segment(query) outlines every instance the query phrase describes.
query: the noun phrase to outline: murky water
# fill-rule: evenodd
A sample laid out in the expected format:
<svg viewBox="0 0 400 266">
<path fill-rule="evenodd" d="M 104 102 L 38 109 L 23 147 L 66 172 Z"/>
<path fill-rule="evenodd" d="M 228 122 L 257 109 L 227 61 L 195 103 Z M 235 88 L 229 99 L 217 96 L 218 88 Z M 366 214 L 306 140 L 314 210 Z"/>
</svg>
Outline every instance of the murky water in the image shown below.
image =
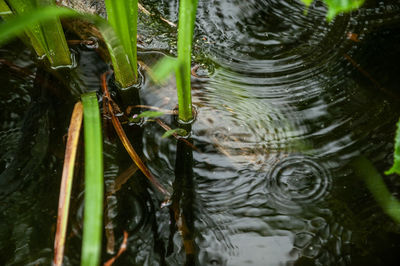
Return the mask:
<svg viewBox="0 0 400 266">
<path fill-rule="evenodd" d="M 360 154 L 366 155 L 381 172 L 390 166 L 394 125 L 399 116 L 399 80 L 400 3 L 396 1 L 368 1 L 362 9 L 349 15 L 341 15 L 329 24 L 324 20 L 326 9 L 317 1 L 305 15 L 303 5 L 296 1 L 260 0 L 241 1 L 231 0 L 200 0 L 195 37 L 195 54 L 198 76 L 193 78 L 193 100 L 199 115 L 192 127 L 192 140 L 197 149 L 192 152 L 193 174 L 191 180 L 179 180 L 180 167 L 175 139 L 162 139 L 163 129 L 155 123 L 146 122 L 138 134 L 136 126 L 126 129 L 137 140 L 136 145 L 153 174 L 167 187 L 183 194 L 181 205 L 186 216 L 190 218 L 198 265 L 396 265 L 400 258 L 395 254 L 400 246 L 399 227 L 383 214 L 361 181 L 354 176 L 347 163 Z M 0 163 L 1 169 L 0 228 L 0 265 L 47 264 L 51 261 L 55 220 L 62 163 L 63 138 L 74 101 L 53 96 L 50 88 L 37 93 L 33 79 L 23 78 L 2 65 L 11 74 L 0 77 L 5 88 L 1 93 Z M 162 198 L 150 188 L 142 175 L 136 174 L 115 194 L 107 198 L 109 220 L 104 223 L 115 232 L 117 250 L 125 229 L 129 234 L 127 251 L 116 261 L 115 265 L 183 265 L 185 261 L 182 239 L 167 208 L 160 208 Z M 153 17 L 151 26 L 138 28 L 144 38 L 139 58 L 150 66 L 163 53 L 173 53 L 176 30 Z M 76 47 L 80 67 L 71 74 L 69 85 L 77 90 L 99 90 L 99 75 L 109 69 L 92 50 Z M 79 265 L 83 200 L 82 181 L 75 184 L 75 201 L 72 207 L 71 225 L 66 252 L 66 265 Z M 110 139 L 105 142 L 105 173 L 106 187 L 132 163 L 117 141 Z M 177 103 L 172 81 L 164 87 L 155 86 L 145 77 L 140 92 L 142 103 L 172 109 Z M 177 21 L 177 1 L 147 1 L 142 3 L 153 12 L 173 21 Z M 1 50 L 1 57 L 38 73 L 27 52 L 13 51 L 8 48 Z M 396 196 L 400 183 L 396 177 L 387 177 L 385 181 Z M 125 106 L 133 102 L 126 91 L 120 98 Z M 163 120 L 169 125 L 176 126 L 172 117 L 164 116 Z M 109 258 L 104 242 L 103 260 Z M 34 160 L 22 155 L 30 151 Z M 29 123 L 33 115 L 38 125 Z M 23 172 L 28 165 L 31 173 Z M 22 150 L 23 143 L 31 143 Z"/>
</svg>

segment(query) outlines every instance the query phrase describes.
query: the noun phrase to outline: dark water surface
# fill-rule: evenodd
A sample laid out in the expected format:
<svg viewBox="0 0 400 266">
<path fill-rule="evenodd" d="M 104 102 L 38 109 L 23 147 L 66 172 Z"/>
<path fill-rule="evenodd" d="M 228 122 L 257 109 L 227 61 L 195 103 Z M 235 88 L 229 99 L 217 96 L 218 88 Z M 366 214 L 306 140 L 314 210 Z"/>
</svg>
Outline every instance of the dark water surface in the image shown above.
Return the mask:
<svg viewBox="0 0 400 266">
<path fill-rule="evenodd" d="M 145 122 L 139 131 L 137 126 L 126 127 L 128 134 L 137 140 L 135 144 L 152 172 L 168 189 L 182 192 L 181 206 L 191 226 L 196 248 L 196 263 L 202 265 L 399 265 L 400 228 L 383 213 L 361 180 L 356 177 L 348 165 L 350 161 L 360 155 L 367 156 L 382 174 L 391 165 L 395 124 L 399 116 L 400 80 L 400 1 L 368 1 L 359 11 L 339 16 L 329 24 L 325 19 L 326 9 L 319 1 L 313 4 L 305 16 L 303 5 L 297 1 L 259 0 L 242 1 L 230 0 L 199 0 L 195 34 L 194 64 L 198 64 L 197 77 L 193 77 L 193 100 L 199 114 L 192 127 L 192 140 L 197 149 L 193 151 L 192 180 L 179 180 L 181 165 L 176 140 L 161 138 L 164 130 L 154 122 Z M 0 50 L 0 57 L 30 70 L 34 75 L 30 78 L 1 64 L 0 181 L 0 265 L 49 265 L 52 258 L 54 231 L 63 155 L 63 141 L 74 100 L 55 94 L 51 88 L 54 84 L 37 88 L 38 77 L 49 78 L 32 63 L 30 52 L 11 44 Z M 114 230 L 117 250 L 124 230 L 129 233 L 128 248 L 114 265 L 184 265 L 185 257 L 181 234 L 176 230 L 169 208 L 161 208 L 162 197 L 153 191 L 143 176 L 137 173 L 114 195 L 107 197 L 108 205 L 106 227 Z M 174 54 L 176 30 L 158 19 L 158 14 L 177 23 L 178 0 L 147 0 L 141 2 L 156 15 L 150 18 L 142 15 L 139 31 L 143 38 L 139 58 L 151 66 L 163 53 Z M 78 67 L 69 74 L 68 86 L 76 90 L 99 90 L 99 75 L 109 69 L 92 50 L 75 46 Z M 75 185 L 70 219 L 71 223 L 66 248 L 65 265 L 79 265 L 82 224 L 83 181 L 79 175 Z M 117 139 L 105 140 L 105 172 L 106 188 L 113 185 L 114 179 L 132 164 Z M 145 74 L 140 92 L 143 104 L 173 109 L 177 101 L 172 80 L 163 87 L 155 86 Z M 395 175 L 384 179 L 395 197 L 400 190 L 400 181 Z M 133 104 L 132 89 L 116 96 L 122 106 Z M 163 120 L 173 127 L 177 126 L 172 117 L 164 116 Z M 103 260 L 112 256 L 107 253 L 104 240 Z"/>
</svg>

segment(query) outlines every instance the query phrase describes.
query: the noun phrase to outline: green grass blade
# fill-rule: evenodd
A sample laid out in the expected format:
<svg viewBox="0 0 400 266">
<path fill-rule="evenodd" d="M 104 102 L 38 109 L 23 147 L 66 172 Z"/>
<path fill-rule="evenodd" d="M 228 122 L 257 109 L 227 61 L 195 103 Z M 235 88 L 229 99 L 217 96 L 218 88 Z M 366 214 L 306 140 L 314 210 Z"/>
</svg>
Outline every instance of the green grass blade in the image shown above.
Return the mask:
<svg viewBox="0 0 400 266">
<path fill-rule="evenodd" d="M 394 156 L 394 161 L 393 165 L 390 169 L 385 172 L 386 175 L 388 175 L 396 173 L 396 174 L 400 175 L 400 118 L 397 124 L 397 129 L 395 137 L 395 141 Z"/>
<path fill-rule="evenodd" d="M 102 139 L 99 108 L 96 93 L 92 92 L 87 94 L 82 95 L 82 101 L 84 109 L 84 130 L 85 152 L 85 197 L 84 218 L 83 239 L 82 250 L 81 265 L 86 266 L 94 266 L 99 264 L 101 252 L 102 234 L 103 193 L 103 166 L 102 143 Z"/>
<path fill-rule="evenodd" d="M 124 88 L 134 85 L 136 83 L 136 79 L 130 65 L 129 60 L 126 55 L 125 51 L 118 37 L 115 33 L 112 27 L 104 20 L 98 17 L 93 21 L 100 31 L 106 43 L 112 62 L 116 81 Z"/>
<path fill-rule="evenodd" d="M 384 182 L 382 177 L 372 164 L 367 158 L 361 156 L 352 161 L 351 165 L 356 175 L 360 178 L 365 181 L 367 187 L 379 205 L 385 213 L 389 216 L 396 222 L 400 224 L 400 203 L 390 192 L 387 188 Z"/>
<path fill-rule="evenodd" d="M 105 0 L 106 7 L 107 11 L 108 20 L 109 22 L 120 39 L 123 46 L 127 55 L 133 72 L 136 80 L 138 74 L 137 73 L 137 27 L 138 5 L 137 0 L 120 1 L 110 0 Z"/>
<path fill-rule="evenodd" d="M 0 0 L 0 15 L 3 19 L 8 17 L 13 14 L 12 13 L 12 12 L 7 4 L 4 0 Z"/>
<path fill-rule="evenodd" d="M 128 87 L 135 84 L 136 80 L 132 71 L 124 50 L 117 35 L 115 33 L 110 25 L 103 19 L 97 16 L 86 14 L 81 14 L 71 9 L 51 6 L 48 7 L 40 8 L 33 11 L 22 16 L 11 17 L 7 22 L 0 24 L 0 45 L 1 45 L 22 33 L 29 26 L 37 23 L 50 21 L 56 17 L 78 17 L 93 22 L 99 29 L 107 45 L 113 65 L 116 79 L 120 83 L 122 87 Z"/>
<path fill-rule="evenodd" d="M 26 34 L 30 40 L 32 46 L 39 57 L 46 55 L 47 47 L 43 32 L 38 22 L 34 22 L 24 27 L 24 30 L 26 30 Z M 9 4 L 16 14 L 26 16 L 36 8 L 35 2 L 32 0 L 8 0 Z"/>
<path fill-rule="evenodd" d="M 46 43 L 47 47 L 46 54 L 50 62 L 53 67 L 68 66 L 72 64 L 71 60 L 71 56 L 59 18 L 55 18 L 45 23 L 41 23 L 41 26 Z M 43 6 L 47 6 L 54 5 L 54 0 L 36 0 L 38 7 Z"/>
<path fill-rule="evenodd" d="M 195 21 L 198 0 L 180 0 L 179 14 L 178 37 L 178 55 L 179 67 L 176 71 L 179 112 L 179 119 L 186 122 L 193 120 L 191 96 L 191 58 L 192 44 Z"/>
<path fill-rule="evenodd" d="M 70 9 L 51 6 L 50 7 L 40 8 L 33 11 L 29 13 L 18 16 L 13 17 L 9 19 L 5 22 L 0 24 L 0 46 L 15 37 L 24 32 L 25 29 L 31 25 L 41 22 L 51 21 L 56 16 L 64 16 L 62 17 L 71 16 L 83 16 L 78 13 Z"/>
<path fill-rule="evenodd" d="M 151 70 L 149 73 L 152 79 L 157 83 L 163 83 L 168 76 L 173 72 L 178 70 L 179 66 L 179 61 L 174 58 L 169 57 L 167 56 L 162 59 L 156 63 L 156 64 Z"/>
</svg>

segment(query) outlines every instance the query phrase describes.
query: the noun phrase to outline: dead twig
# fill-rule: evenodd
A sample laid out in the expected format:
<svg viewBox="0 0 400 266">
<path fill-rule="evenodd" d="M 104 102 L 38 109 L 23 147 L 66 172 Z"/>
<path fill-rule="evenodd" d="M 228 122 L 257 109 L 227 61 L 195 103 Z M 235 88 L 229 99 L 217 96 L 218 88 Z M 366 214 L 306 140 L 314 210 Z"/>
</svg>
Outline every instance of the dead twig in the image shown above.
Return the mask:
<svg viewBox="0 0 400 266">
<path fill-rule="evenodd" d="M 106 262 L 105 261 L 104 266 L 111 266 L 120 255 L 126 251 L 127 247 L 128 234 L 125 230 L 123 234 L 124 234 L 123 241 L 118 252 L 116 256 L 113 257 Z"/>
<path fill-rule="evenodd" d="M 347 54 L 345 53 L 343 56 L 357 69 L 360 73 L 372 83 L 375 87 L 379 89 L 386 94 L 394 98 L 399 99 L 400 97 L 381 85 L 377 80 L 376 80 L 364 69 L 352 58 Z"/>
<path fill-rule="evenodd" d="M 155 15 L 151 13 L 146 9 L 139 3 L 138 4 L 138 9 L 142 12 L 148 16 L 153 16 Z M 159 16 L 160 19 L 165 22 L 172 27 L 176 27 L 175 28 L 178 26 L 176 24 L 166 19 L 161 16 Z"/>
<path fill-rule="evenodd" d="M 65 237 L 67 228 L 70 200 L 73 178 L 76 154 L 78 145 L 83 114 L 83 107 L 81 102 L 75 103 L 68 132 L 68 137 L 65 154 L 61 185 L 59 200 L 58 211 L 57 226 L 54 245 L 54 256 L 53 265 L 62 265 L 64 251 Z"/>
<path fill-rule="evenodd" d="M 144 164 L 138 155 L 133 148 L 122 127 L 121 123 L 115 115 L 115 111 L 114 109 L 116 105 L 113 101 L 109 93 L 107 85 L 106 78 L 107 73 L 104 73 L 101 77 L 103 93 L 103 104 L 108 110 L 108 112 L 111 117 L 112 123 L 116 132 L 125 148 L 128 153 L 133 161 L 153 185 L 153 186 L 163 194 L 169 199 L 170 198 L 170 194 L 152 174 L 149 170 Z"/>
</svg>

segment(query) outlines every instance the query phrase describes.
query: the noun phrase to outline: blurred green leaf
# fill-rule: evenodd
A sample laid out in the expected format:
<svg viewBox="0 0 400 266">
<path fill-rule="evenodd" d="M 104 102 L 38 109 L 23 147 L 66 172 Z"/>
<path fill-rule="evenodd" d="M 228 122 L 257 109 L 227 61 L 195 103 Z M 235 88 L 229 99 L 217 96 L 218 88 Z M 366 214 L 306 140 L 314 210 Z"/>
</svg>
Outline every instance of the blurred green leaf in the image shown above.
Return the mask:
<svg viewBox="0 0 400 266">
<path fill-rule="evenodd" d="M 104 199 L 103 190 L 103 144 L 99 109 L 97 97 L 95 92 L 82 94 L 82 99 L 84 115 L 84 130 L 85 152 L 85 184 L 83 236 L 81 265 L 86 266 L 94 266 L 99 265 L 101 252 L 102 236 L 102 231 L 103 197 Z"/>
<path fill-rule="evenodd" d="M 136 123 L 140 121 L 140 118 L 152 118 L 159 117 L 165 114 L 163 112 L 155 111 L 145 111 L 137 115 L 132 116 L 134 117 L 129 117 L 129 121 L 132 122 Z"/>
<path fill-rule="evenodd" d="M 365 1 L 366 0 L 323 0 L 323 2 L 327 5 L 328 9 L 327 17 L 328 21 L 332 20 L 337 14 L 344 12 L 348 12 L 356 9 L 360 7 Z M 309 6 L 313 1 L 314 0 L 300 0 L 307 6 Z"/>
<path fill-rule="evenodd" d="M 162 138 L 166 138 L 171 136 L 176 133 L 177 134 L 181 136 L 183 136 L 187 135 L 187 131 L 181 128 L 177 128 L 175 129 L 171 129 L 165 132 L 162 136 Z"/>
<path fill-rule="evenodd" d="M 397 124 L 397 129 L 395 137 L 394 157 L 394 161 L 393 165 L 390 169 L 385 172 L 386 175 L 394 174 L 395 173 L 399 175 L 400 175 L 400 118 Z"/>
<path fill-rule="evenodd" d="M 145 117 L 150 118 L 159 117 L 163 115 L 164 115 L 164 113 L 159 111 L 145 111 L 136 116 L 138 118 L 143 118 Z"/>
<path fill-rule="evenodd" d="M 177 59 L 170 57 L 166 56 L 168 57 L 165 57 L 156 64 L 152 69 L 150 73 L 151 73 L 151 78 L 157 83 L 163 83 L 171 74 L 177 70 L 179 66 L 179 62 Z"/>
<path fill-rule="evenodd" d="M 367 187 L 379 205 L 385 213 L 389 216 L 396 222 L 400 224 L 400 203 L 390 192 L 387 188 L 380 173 L 376 170 L 374 166 L 368 159 L 363 156 L 359 156 L 351 164 L 355 174 L 361 179 L 365 181 Z"/>
<path fill-rule="evenodd" d="M 13 17 L 9 19 L 5 22 L 0 24 L 0 45 L 1 45 L 22 33 L 23 33 L 26 28 L 37 23 L 51 21 L 54 17 L 77 16 L 81 15 L 75 11 L 70 9 L 57 7 L 53 6 L 48 6 L 50 7 L 38 8 L 31 12 L 18 16 Z"/>
</svg>

